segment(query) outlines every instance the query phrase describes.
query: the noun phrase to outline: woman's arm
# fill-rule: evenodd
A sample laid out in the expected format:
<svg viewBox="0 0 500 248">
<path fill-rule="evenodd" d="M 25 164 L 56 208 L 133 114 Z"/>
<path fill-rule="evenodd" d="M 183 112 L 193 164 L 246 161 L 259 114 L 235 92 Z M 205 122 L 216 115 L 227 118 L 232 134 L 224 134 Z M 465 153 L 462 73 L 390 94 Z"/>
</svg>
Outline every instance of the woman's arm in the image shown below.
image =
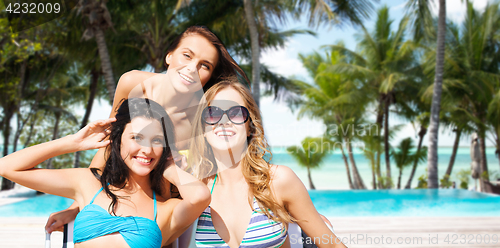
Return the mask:
<svg viewBox="0 0 500 248">
<path fill-rule="evenodd" d="M 182 199 L 175 207 L 172 211 L 172 215 L 170 223 L 170 231 L 172 234 L 171 238 L 164 244 L 168 244 L 173 241 L 180 235 L 200 216 L 203 211 L 210 204 L 211 196 L 209 191 L 205 184 L 200 181 L 174 164 L 166 168 L 163 176 L 170 182 L 177 187 L 182 198 Z M 184 156 L 182 156 L 182 161 L 184 165 L 186 161 Z"/>
<path fill-rule="evenodd" d="M 109 141 L 100 142 L 106 137 L 107 133 L 104 129 L 115 119 L 107 119 L 109 120 L 95 122 L 91 123 L 75 134 L 71 135 L 52 141 L 26 148 L 6 156 L 0 159 L 0 175 L 24 186 L 40 191 L 69 198 L 75 199 L 75 195 L 78 185 L 78 175 L 81 171 L 70 169 L 53 170 L 33 168 L 46 160 L 63 154 L 103 147 L 109 144 Z"/>
<path fill-rule="evenodd" d="M 275 193 L 281 200 L 288 211 L 297 221 L 297 223 L 306 234 L 314 240 L 319 240 L 320 242 L 315 245 L 321 248 L 324 247 L 345 247 L 335 235 L 327 226 L 315 208 L 305 187 L 302 182 L 290 168 L 283 166 L 277 166 L 273 179 L 273 187 L 276 192 Z"/>
</svg>

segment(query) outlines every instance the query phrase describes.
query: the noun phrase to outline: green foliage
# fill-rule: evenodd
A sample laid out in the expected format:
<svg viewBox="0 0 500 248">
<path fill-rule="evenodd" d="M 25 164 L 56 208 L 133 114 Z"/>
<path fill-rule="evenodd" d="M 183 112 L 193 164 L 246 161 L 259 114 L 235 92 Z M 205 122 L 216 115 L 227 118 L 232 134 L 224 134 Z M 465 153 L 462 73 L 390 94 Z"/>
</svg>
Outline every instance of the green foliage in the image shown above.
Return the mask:
<svg viewBox="0 0 500 248">
<path fill-rule="evenodd" d="M 471 171 L 467 169 L 463 169 L 459 171 L 456 174 L 457 179 L 460 181 L 459 187 L 462 189 L 468 189 L 468 184 L 471 177 Z"/>
<path fill-rule="evenodd" d="M 427 181 L 428 181 L 427 177 L 427 173 L 422 175 L 418 178 L 418 183 L 416 189 L 427 189 L 428 187 Z"/>
<path fill-rule="evenodd" d="M 331 148 L 331 143 L 328 139 L 320 138 L 306 137 L 302 142 L 302 146 L 292 146 L 287 148 L 287 152 L 302 166 L 308 168 L 318 168 L 324 158 L 328 155 Z"/>
<path fill-rule="evenodd" d="M 378 178 L 379 182 L 380 183 L 386 187 L 384 188 L 390 188 L 394 187 L 394 183 L 392 179 L 393 178 L 390 178 L 386 176 L 382 176 Z"/>
<path fill-rule="evenodd" d="M 445 188 L 447 189 L 451 187 L 452 187 L 452 183 L 449 179 L 449 175 L 446 175 L 446 173 L 442 179 L 440 179 L 440 186 L 441 188 Z"/>
</svg>

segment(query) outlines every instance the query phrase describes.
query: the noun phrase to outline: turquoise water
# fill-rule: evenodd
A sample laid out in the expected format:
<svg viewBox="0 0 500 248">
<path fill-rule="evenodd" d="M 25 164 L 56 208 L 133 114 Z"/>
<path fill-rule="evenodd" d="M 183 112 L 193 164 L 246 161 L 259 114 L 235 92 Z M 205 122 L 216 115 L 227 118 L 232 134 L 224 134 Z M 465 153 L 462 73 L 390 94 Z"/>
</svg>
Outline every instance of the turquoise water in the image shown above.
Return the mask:
<svg viewBox="0 0 500 248">
<path fill-rule="evenodd" d="M 497 196 L 465 190 L 379 190 L 375 191 L 365 190 L 323 190 L 309 191 L 312 200 L 318 211 L 322 214 L 329 217 L 358 216 L 500 216 L 500 196 Z M 69 207 L 74 200 L 51 195 L 42 195 L 23 201 L 3 206 L 0 206 L 0 217 L 47 217 L 52 213 Z"/>
<path fill-rule="evenodd" d="M 348 183 L 345 165 L 340 151 L 336 151 L 332 154 L 327 156 L 319 168 L 311 170 L 312 180 L 317 189 L 348 189 Z M 280 147 L 272 147 L 273 158 L 271 162 L 274 164 L 285 165 L 293 169 L 306 186 L 308 186 L 307 171 L 305 168 L 299 166 L 291 156 L 286 153 L 286 148 Z M 470 171 L 470 150 L 468 147 L 458 148 L 458 150 L 451 176 L 451 181 L 455 181 L 457 186 L 461 184 L 456 177 L 456 173 L 463 169 Z M 360 150 L 354 150 L 354 157 L 357 167 L 366 186 L 371 189 L 372 176 L 369 161 L 362 155 Z M 447 169 L 452 150 L 452 148 L 440 147 L 438 158 L 438 171 L 440 180 Z M 499 171 L 499 159 L 494 155 L 495 148 L 486 148 L 488 167 L 490 171 Z M 418 165 L 414 178 L 412 181 L 412 188 L 416 187 L 420 176 L 426 174 L 427 163 L 425 162 Z M 391 172 L 394 185 L 396 186 L 399 172 L 393 161 L 391 161 Z M 403 189 L 406 184 L 412 167 L 404 168 L 401 183 Z M 381 156 L 382 173 L 385 174 L 385 157 Z M 469 186 L 474 186 L 474 180 L 470 177 Z M 491 180 L 497 179 L 492 177 Z M 499 173 L 496 177 L 500 177 Z"/>
<path fill-rule="evenodd" d="M 472 191 L 455 189 L 442 189 L 438 190 L 356 190 L 324 190 L 310 191 L 309 193 L 314 204 L 319 212 L 326 216 L 332 217 L 357 216 L 464 216 L 500 216 L 500 196 L 491 195 Z"/>
<path fill-rule="evenodd" d="M 55 212 L 60 211 L 69 207 L 73 203 L 72 199 L 51 195 L 41 195 L 29 199 L 14 203 L 6 205 L 0 206 L 0 217 L 48 217 L 51 213 Z"/>
</svg>

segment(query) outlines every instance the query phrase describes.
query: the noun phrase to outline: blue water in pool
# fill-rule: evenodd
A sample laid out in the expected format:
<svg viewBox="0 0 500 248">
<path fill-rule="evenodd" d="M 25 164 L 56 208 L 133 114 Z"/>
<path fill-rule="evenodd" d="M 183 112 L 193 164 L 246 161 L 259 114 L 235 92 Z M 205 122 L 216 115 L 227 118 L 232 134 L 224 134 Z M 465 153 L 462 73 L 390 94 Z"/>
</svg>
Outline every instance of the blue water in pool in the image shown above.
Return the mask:
<svg viewBox="0 0 500 248">
<path fill-rule="evenodd" d="M 59 211 L 64 209 L 68 207 L 73 203 L 72 199 L 51 195 L 41 195 L 29 199 L 14 203 L 6 205 L 0 206 L 0 217 L 48 217 L 51 213 Z"/>
<path fill-rule="evenodd" d="M 332 191 L 326 190 L 310 191 L 309 193 L 314 204 L 319 212 L 324 215 L 334 217 L 351 216 L 500 216 L 500 196 L 493 195 L 464 190 L 452 189 L 428 190 L 418 190 L 360 190 L 356 191 L 350 190 L 338 190 Z"/>
<path fill-rule="evenodd" d="M 358 216 L 500 216 L 500 197 L 466 190 L 441 189 L 439 190 L 358 190 L 323 190 L 309 191 L 312 200 L 318 211 L 327 217 Z M 74 200 L 51 195 L 44 195 L 8 205 L 0 206 L 0 217 L 48 217 L 50 213 L 62 210 L 71 205 Z"/>
</svg>

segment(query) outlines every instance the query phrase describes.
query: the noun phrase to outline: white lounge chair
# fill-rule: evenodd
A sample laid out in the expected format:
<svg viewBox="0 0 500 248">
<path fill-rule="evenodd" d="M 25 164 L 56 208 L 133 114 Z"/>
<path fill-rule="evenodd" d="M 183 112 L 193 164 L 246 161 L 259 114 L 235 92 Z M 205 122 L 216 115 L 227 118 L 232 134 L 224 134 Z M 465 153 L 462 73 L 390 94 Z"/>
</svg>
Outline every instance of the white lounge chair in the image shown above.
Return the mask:
<svg viewBox="0 0 500 248">
<path fill-rule="evenodd" d="M 64 225 L 63 240 L 63 244 L 62 248 L 74 248 L 73 238 L 74 222 L 75 221 L 71 221 L 70 223 Z M 51 234 L 46 233 L 46 235 L 45 248 L 50 248 L 51 246 Z"/>
</svg>

